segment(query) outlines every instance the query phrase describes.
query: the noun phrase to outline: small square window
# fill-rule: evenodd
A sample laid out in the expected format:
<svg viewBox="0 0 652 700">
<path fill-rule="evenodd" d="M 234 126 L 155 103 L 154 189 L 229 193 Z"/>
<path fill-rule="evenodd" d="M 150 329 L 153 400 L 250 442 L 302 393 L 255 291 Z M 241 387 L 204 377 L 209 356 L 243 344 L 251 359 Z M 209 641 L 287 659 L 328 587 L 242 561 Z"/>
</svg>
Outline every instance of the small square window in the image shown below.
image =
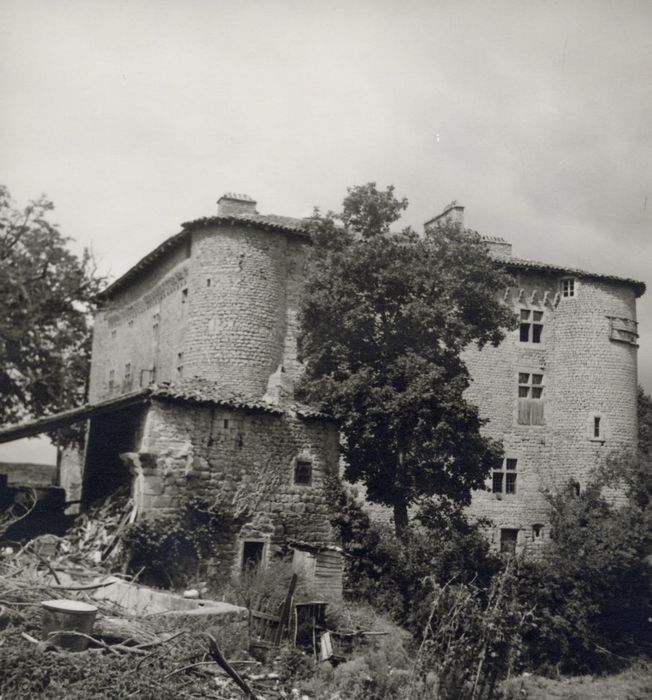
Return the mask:
<svg viewBox="0 0 652 700">
<path fill-rule="evenodd" d="M 294 484 L 309 485 L 312 483 L 312 461 L 305 459 L 297 459 L 295 464 L 294 475 Z"/>
<path fill-rule="evenodd" d="M 561 287 L 562 297 L 568 298 L 575 296 L 575 278 L 566 278 L 561 281 Z"/>
</svg>

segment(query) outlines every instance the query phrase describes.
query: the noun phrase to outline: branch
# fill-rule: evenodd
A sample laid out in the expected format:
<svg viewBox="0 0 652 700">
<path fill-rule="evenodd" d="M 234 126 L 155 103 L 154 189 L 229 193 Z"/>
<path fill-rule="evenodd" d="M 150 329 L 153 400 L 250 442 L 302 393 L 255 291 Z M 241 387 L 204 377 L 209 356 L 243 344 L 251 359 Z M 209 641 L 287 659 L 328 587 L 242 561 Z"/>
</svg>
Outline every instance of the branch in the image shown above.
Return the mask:
<svg viewBox="0 0 652 700">
<path fill-rule="evenodd" d="M 223 669 L 242 691 L 249 700 L 259 700 L 258 697 L 244 680 L 226 660 L 220 650 L 216 640 L 212 635 L 207 633 L 205 636 L 208 642 L 210 655 L 219 666 Z"/>
</svg>

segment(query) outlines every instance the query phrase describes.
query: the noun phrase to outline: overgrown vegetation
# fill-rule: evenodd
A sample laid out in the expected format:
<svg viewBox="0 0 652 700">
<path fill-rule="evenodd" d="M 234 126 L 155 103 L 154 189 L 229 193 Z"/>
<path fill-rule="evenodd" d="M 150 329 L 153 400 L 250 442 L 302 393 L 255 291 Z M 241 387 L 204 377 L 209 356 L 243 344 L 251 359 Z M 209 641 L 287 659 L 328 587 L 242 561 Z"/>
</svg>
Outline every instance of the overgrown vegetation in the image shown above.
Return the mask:
<svg viewBox="0 0 652 700">
<path fill-rule="evenodd" d="M 132 574 L 138 573 L 140 581 L 162 587 L 181 588 L 201 578 L 208 578 L 207 563 L 215 554 L 224 538 L 229 536 L 238 523 L 220 509 L 199 498 L 188 496 L 172 513 L 142 520 L 131 525 L 123 537 L 123 555 L 127 569 Z"/>
</svg>

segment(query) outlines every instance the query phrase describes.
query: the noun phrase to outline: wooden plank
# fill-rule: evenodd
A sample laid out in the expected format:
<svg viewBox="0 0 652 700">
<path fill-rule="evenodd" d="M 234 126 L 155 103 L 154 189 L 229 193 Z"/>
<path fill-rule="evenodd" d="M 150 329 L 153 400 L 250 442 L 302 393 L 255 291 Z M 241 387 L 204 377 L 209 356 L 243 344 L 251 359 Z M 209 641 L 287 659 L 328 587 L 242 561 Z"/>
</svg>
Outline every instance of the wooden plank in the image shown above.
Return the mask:
<svg viewBox="0 0 652 700">
<path fill-rule="evenodd" d="M 108 413 L 117 411 L 135 404 L 146 402 L 150 392 L 148 388 L 136 391 L 95 404 L 89 404 L 24 423 L 0 429 L 0 444 L 36 435 L 45 432 L 49 432 L 76 422 Z"/>
</svg>

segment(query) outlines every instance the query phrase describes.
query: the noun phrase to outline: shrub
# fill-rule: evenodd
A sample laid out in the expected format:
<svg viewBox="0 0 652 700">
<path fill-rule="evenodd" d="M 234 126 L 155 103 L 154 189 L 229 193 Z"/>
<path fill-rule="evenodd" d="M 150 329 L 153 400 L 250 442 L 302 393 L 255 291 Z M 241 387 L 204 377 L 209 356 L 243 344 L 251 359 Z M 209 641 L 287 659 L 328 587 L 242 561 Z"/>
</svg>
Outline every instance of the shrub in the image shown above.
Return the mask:
<svg viewBox="0 0 652 700">
<path fill-rule="evenodd" d="M 206 576 L 206 571 L 201 568 L 213 555 L 215 546 L 237 526 L 233 519 L 211 508 L 202 500 L 190 496 L 173 513 L 139 521 L 128 528 L 123 539 L 123 550 L 129 572 L 134 574 L 140 571 L 140 580 L 161 587 L 179 588 Z"/>
<path fill-rule="evenodd" d="M 650 572 L 645 562 L 645 555 L 652 543 L 650 524 L 650 460 L 644 455 L 640 458 L 629 457 L 613 461 L 600 471 L 578 497 L 570 487 L 548 497 L 551 507 L 551 542 L 544 548 L 540 560 L 523 567 L 520 584 L 520 598 L 536 607 L 537 623 L 526 636 L 529 666 L 546 671 L 591 672 L 620 667 L 628 658 L 650 649 L 652 641 L 649 619 L 652 614 L 650 591 Z M 605 489 L 614 485 L 621 481 L 628 499 L 626 505 L 616 506 L 606 498 Z"/>
</svg>

